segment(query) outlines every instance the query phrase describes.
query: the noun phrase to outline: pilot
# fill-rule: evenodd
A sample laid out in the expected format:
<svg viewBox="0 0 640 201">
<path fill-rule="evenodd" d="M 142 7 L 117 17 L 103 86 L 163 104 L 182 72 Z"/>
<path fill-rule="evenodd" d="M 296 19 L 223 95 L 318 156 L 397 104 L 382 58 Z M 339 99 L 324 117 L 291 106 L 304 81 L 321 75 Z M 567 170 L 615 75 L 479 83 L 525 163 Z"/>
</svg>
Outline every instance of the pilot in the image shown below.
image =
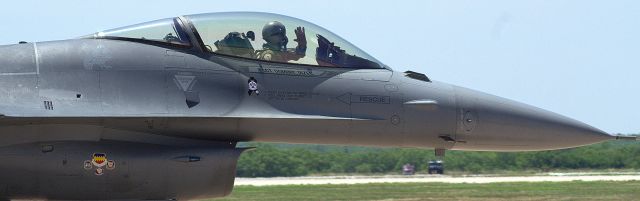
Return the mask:
<svg viewBox="0 0 640 201">
<path fill-rule="evenodd" d="M 263 50 L 256 51 L 256 55 L 257 59 L 280 62 L 296 61 L 306 56 L 305 55 L 307 44 L 304 27 L 298 27 L 295 29 L 296 39 L 293 40 L 298 43 L 296 48 L 287 48 L 288 39 L 286 35 L 286 28 L 281 22 L 273 21 L 268 23 L 263 27 L 262 34 L 263 38 L 266 42 L 263 46 Z"/>
</svg>

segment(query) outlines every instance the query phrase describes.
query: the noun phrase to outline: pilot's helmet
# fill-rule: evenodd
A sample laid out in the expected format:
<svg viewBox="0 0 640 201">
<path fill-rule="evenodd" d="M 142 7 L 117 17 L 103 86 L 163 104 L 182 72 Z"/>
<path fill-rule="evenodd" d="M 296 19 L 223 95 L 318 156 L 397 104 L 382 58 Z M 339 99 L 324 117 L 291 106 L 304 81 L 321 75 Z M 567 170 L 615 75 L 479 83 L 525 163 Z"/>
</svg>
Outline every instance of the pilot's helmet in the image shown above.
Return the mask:
<svg viewBox="0 0 640 201">
<path fill-rule="evenodd" d="M 276 21 L 273 21 L 268 23 L 263 27 L 262 34 L 263 38 L 270 46 L 279 48 L 280 49 L 286 49 L 286 46 L 288 42 L 288 39 L 286 35 L 286 29 L 284 25 L 280 22 Z"/>
</svg>

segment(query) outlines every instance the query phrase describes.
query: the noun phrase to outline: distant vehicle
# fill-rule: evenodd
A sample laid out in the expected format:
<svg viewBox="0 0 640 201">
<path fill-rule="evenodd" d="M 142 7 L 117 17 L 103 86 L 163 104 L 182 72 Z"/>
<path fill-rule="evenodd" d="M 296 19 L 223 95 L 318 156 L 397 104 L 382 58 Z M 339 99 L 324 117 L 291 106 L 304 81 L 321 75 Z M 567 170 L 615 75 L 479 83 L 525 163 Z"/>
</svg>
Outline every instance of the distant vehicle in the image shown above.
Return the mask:
<svg viewBox="0 0 640 201">
<path fill-rule="evenodd" d="M 443 174 L 444 172 L 444 170 L 443 161 L 439 160 L 434 160 L 436 161 L 429 161 L 428 166 L 428 173 L 431 174 Z"/>
<path fill-rule="evenodd" d="M 406 163 L 408 164 L 403 165 L 403 175 L 414 175 L 415 173 L 415 166 L 411 164 L 410 164 Z"/>
</svg>

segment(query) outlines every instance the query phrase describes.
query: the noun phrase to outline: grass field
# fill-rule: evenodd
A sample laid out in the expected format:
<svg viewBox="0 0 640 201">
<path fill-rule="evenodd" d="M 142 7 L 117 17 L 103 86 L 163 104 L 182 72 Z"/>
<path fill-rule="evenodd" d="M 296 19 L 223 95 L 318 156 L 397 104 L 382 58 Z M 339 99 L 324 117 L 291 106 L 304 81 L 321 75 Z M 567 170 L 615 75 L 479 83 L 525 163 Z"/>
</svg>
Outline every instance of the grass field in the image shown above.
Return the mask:
<svg viewBox="0 0 640 201">
<path fill-rule="evenodd" d="M 298 200 L 381 200 L 389 201 L 394 200 L 408 201 L 421 200 L 640 200 L 640 181 L 613 182 L 603 181 L 589 182 L 574 181 L 570 182 L 529 182 L 507 183 L 472 184 L 422 183 L 395 183 L 373 184 L 343 185 L 300 185 L 255 187 L 251 186 L 237 186 L 230 196 L 217 200 L 271 200 L 275 201 Z"/>
</svg>

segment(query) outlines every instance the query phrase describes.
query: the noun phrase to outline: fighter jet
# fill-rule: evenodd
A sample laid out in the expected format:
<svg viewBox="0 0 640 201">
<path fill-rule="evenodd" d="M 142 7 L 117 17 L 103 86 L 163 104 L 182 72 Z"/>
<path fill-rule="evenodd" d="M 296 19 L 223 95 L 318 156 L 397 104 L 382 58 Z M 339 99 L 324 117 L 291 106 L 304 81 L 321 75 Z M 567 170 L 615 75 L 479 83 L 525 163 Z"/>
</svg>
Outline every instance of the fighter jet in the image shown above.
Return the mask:
<svg viewBox="0 0 640 201">
<path fill-rule="evenodd" d="M 584 123 L 541 109 L 488 94 L 433 80 L 425 74 L 411 71 L 398 72 L 330 31 L 306 21 L 277 14 L 242 12 L 187 15 L 108 30 L 73 39 L 47 42 L 25 42 L 0 47 L 0 199 L 101 200 L 192 200 L 226 196 L 232 191 L 238 157 L 246 149 L 235 145 L 244 141 L 431 148 L 441 157 L 445 150 L 522 151 L 561 149 L 586 145 L 617 138 Z"/>
</svg>

